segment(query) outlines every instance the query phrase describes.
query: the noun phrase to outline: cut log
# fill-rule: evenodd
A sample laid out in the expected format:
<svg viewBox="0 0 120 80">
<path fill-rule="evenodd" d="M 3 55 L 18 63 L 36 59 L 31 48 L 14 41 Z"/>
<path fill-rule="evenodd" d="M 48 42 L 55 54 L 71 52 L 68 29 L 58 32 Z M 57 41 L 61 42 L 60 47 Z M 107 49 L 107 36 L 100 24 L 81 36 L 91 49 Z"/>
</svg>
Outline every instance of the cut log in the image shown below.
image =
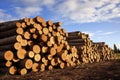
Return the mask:
<svg viewBox="0 0 120 80">
<path fill-rule="evenodd" d="M 30 58 L 34 58 L 35 53 L 33 51 L 29 51 L 28 54 L 29 59 Z"/>
<path fill-rule="evenodd" d="M 22 59 L 24 60 L 20 60 L 19 65 L 18 63 L 19 67 L 23 68 L 30 69 L 32 68 L 33 62 L 31 59 Z"/>
<path fill-rule="evenodd" d="M 49 32 L 48 28 L 43 28 L 43 33 L 46 35 L 48 35 Z"/>
<path fill-rule="evenodd" d="M 50 53 L 49 51 L 50 55 L 54 56 L 56 53 L 56 49 L 53 47 L 50 48 Z"/>
<path fill-rule="evenodd" d="M 44 34 L 41 35 L 41 39 L 43 42 L 47 42 L 48 37 Z"/>
<path fill-rule="evenodd" d="M 41 59 L 41 55 L 39 54 L 35 54 L 34 59 L 34 61 L 39 62 Z"/>
<path fill-rule="evenodd" d="M 17 52 L 17 57 L 20 59 L 24 59 L 25 58 L 27 53 L 25 49 L 21 48 L 22 49 L 18 49 Z"/>
<path fill-rule="evenodd" d="M 27 31 L 25 32 L 24 33 L 24 38 L 26 39 L 30 39 L 31 38 L 31 34 Z"/>
<path fill-rule="evenodd" d="M 40 71 L 45 71 L 45 65 L 44 64 L 40 64 Z"/>
<path fill-rule="evenodd" d="M 33 52 L 38 53 L 42 52 L 41 51 L 41 49 L 39 45 L 33 45 L 33 49 L 32 47 Z"/>
<path fill-rule="evenodd" d="M 9 73 L 12 75 L 14 75 L 17 71 L 17 70 L 16 66 L 11 66 L 9 69 Z"/>
<path fill-rule="evenodd" d="M 22 75 L 28 74 L 27 73 L 27 69 L 25 68 L 23 68 L 17 71 Z"/>
<path fill-rule="evenodd" d="M 43 17 L 38 16 L 35 18 L 38 23 L 42 23 L 46 21 L 42 18 Z"/>
<path fill-rule="evenodd" d="M 0 59 L 11 60 L 13 59 L 14 55 L 14 53 L 12 51 L 8 50 L 9 51 L 1 52 L 0 53 Z"/>
<path fill-rule="evenodd" d="M 52 20 L 48 20 L 50 21 L 47 21 L 47 24 L 48 26 L 52 26 L 53 24 Z"/>
<path fill-rule="evenodd" d="M 12 62 L 11 61 L 7 61 L 5 64 L 6 67 L 8 67 L 12 66 Z"/>
<path fill-rule="evenodd" d="M 48 51 L 48 47 L 43 46 L 42 49 L 42 53 L 47 53 Z"/>
<path fill-rule="evenodd" d="M 20 24 L 21 26 L 20 22 L 14 21 L 11 21 L 7 22 L 2 23 L 1 27 L 0 25 L 0 32 L 9 31 L 7 30 L 18 28 L 16 27 L 21 27 Z M 0 22 L 0 24 L 1 24 L 1 23 Z"/>
<path fill-rule="evenodd" d="M 17 50 L 23 47 L 21 45 L 19 42 L 15 42 L 17 43 L 14 43 L 14 48 Z"/>
<path fill-rule="evenodd" d="M 34 72 L 38 72 L 39 70 L 39 64 L 37 63 L 33 63 L 32 68 L 33 73 Z"/>
</svg>

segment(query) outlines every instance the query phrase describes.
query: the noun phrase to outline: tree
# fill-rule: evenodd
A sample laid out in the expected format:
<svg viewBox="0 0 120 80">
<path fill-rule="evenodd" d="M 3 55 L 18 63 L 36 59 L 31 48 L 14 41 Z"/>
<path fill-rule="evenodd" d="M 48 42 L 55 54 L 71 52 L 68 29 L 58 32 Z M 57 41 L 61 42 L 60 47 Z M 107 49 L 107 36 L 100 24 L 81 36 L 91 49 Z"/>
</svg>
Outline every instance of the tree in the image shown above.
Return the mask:
<svg viewBox="0 0 120 80">
<path fill-rule="evenodd" d="M 117 53 L 118 53 L 118 50 L 116 45 L 114 43 L 114 52 Z"/>
</svg>

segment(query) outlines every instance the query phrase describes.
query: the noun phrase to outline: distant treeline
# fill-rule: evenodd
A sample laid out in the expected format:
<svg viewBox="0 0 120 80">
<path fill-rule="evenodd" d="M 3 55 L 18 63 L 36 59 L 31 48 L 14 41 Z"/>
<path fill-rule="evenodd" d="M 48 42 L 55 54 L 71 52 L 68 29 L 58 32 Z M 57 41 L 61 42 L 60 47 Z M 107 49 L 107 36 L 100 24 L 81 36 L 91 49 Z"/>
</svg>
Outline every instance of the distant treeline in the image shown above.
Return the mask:
<svg viewBox="0 0 120 80">
<path fill-rule="evenodd" d="M 118 48 L 117 47 L 115 43 L 114 46 L 114 53 L 120 53 L 120 49 Z"/>
</svg>

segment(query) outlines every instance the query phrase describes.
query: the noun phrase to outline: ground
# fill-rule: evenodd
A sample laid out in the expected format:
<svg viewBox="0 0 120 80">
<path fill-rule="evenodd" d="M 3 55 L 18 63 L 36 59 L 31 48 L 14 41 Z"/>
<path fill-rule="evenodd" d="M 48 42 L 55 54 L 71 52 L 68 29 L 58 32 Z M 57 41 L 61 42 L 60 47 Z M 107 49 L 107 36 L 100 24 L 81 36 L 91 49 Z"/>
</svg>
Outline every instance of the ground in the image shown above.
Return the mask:
<svg viewBox="0 0 120 80">
<path fill-rule="evenodd" d="M 84 64 L 74 67 L 67 68 L 63 69 L 55 69 L 51 71 L 46 70 L 48 71 L 34 73 L 32 72 L 28 74 L 23 76 L 19 75 L 9 75 L 7 74 L 3 76 L 2 75 L 0 80 L 120 80 L 120 60 L 112 60 L 110 61 L 105 61 L 98 63 Z"/>
</svg>

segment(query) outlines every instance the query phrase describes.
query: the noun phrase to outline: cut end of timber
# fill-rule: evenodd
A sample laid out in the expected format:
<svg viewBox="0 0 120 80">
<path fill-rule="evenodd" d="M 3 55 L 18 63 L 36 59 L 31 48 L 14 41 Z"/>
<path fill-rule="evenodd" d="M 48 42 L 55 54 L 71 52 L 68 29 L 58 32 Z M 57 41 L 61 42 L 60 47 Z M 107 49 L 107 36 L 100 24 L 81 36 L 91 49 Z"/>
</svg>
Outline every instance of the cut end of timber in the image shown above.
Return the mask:
<svg viewBox="0 0 120 80">
<path fill-rule="evenodd" d="M 4 58 L 7 60 L 12 60 L 14 56 L 13 52 L 9 50 L 4 53 Z"/>
<path fill-rule="evenodd" d="M 27 69 L 31 69 L 33 64 L 33 61 L 30 59 L 28 59 L 25 63 L 26 70 Z"/>
<path fill-rule="evenodd" d="M 39 45 L 33 45 L 33 51 L 36 53 L 40 53 L 41 50 Z"/>
</svg>

